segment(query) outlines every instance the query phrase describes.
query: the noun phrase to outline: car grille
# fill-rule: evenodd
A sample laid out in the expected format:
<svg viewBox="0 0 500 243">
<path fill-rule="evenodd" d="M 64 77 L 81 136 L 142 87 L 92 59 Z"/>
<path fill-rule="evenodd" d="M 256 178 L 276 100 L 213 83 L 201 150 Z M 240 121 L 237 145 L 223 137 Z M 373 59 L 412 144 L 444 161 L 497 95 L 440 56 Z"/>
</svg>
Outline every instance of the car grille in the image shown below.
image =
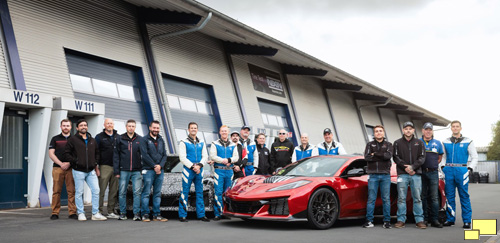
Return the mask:
<svg viewBox="0 0 500 243">
<path fill-rule="evenodd" d="M 258 201 L 231 201 L 228 205 L 228 207 L 229 211 L 237 213 L 242 213 L 255 214 L 262 206 L 262 204 Z"/>
<path fill-rule="evenodd" d="M 266 178 L 263 182 L 263 183 L 267 183 L 271 184 L 272 183 L 276 183 L 280 182 L 294 178 L 295 177 L 289 176 L 273 176 Z"/>
<path fill-rule="evenodd" d="M 274 199 L 271 199 L 269 202 L 269 206 L 268 213 L 272 215 L 289 215 L 288 198 L 278 198 Z"/>
</svg>

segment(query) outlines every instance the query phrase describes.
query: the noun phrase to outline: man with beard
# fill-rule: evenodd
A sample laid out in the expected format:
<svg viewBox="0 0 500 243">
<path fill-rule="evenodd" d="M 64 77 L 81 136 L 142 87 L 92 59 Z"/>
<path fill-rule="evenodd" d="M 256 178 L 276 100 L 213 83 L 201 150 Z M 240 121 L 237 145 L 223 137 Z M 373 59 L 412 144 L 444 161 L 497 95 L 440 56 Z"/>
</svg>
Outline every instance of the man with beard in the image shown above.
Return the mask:
<svg viewBox="0 0 500 243">
<path fill-rule="evenodd" d="M 234 175 L 232 180 L 246 176 L 245 171 L 246 166 L 248 162 L 248 156 L 247 151 L 242 144 L 240 139 L 240 135 L 237 131 L 233 131 L 230 136 L 231 136 L 231 141 L 236 144 L 237 149 L 239 157 L 238 158 L 238 162 L 234 163 L 233 170 Z"/>
</svg>

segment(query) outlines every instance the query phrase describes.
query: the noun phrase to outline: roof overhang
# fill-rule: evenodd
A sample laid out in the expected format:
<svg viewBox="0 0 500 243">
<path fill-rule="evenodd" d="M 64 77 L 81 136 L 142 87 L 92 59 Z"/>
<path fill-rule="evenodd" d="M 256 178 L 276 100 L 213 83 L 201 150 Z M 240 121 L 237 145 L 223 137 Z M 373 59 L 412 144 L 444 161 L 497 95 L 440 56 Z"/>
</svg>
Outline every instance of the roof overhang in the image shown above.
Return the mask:
<svg viewBox="0 0 500 243">
<path fill-rule="evenodd" d="M 281 64 L 281 69 L 284 74 L 293 75 L 298 75 L 317 76 L 324 76 L 329 72 L 326 70 L 320 69 L 307 67 L 294 65 L 290 64 Z"/>
<path fill-rule="evenodd" d="M 358 100 L 362 100 L 378 102 L 386 102 L 388 98 L 386 97 L 369 94 L 363 93 L 353 93 L 353 95 L 354 99 Z"/>
<path fill-rule="evenodd" d="M 342 90 L 349 91 L 360 91 L 362 88 L 362 86 L 358 85 L 345 83 L 341 82 L 325 80 L 326 79 L 321 79 L 323 88 L 328 89 Z"/>
<path fill-rule="evenodd" d="M 250 55 L 267 56 L 271 56 L 269 57 L 275 56 L 278 51 L 276 48 L 259 46 L 247 44 L 224 41 L 223 43 L 224 49 L 225 47 L 226 52 L 232 55 Z"/>
</svg>

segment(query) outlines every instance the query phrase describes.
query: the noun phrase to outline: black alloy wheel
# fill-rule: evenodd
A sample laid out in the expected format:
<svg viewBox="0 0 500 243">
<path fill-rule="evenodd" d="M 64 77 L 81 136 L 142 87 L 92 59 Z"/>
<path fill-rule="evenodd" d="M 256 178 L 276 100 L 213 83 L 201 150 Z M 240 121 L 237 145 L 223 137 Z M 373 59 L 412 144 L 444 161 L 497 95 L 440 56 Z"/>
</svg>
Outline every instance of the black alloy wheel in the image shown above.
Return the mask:
<svg viewBox="0 0 500 243">
<path fill-rule="evenodd" d="M 310 198 L 307 211 L 308 213 L 308 221 L 309 225 L 313 228 L 320 229 L 327 229 L 331 227 L 336 221 L 338 217 L 339 211 L 339 203 L 337 198 L 335 194 L 330 190 L 326 188 L 320 188 L 314 192 Z"/>
</svg>

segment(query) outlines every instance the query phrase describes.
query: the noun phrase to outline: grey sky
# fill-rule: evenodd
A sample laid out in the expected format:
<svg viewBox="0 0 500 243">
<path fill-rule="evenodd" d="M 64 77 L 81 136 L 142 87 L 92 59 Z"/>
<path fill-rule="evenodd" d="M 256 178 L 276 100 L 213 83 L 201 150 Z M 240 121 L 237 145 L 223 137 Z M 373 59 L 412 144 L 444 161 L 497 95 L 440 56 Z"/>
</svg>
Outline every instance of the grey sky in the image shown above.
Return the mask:
<svg viewBox="0 0 500 243">
<path fill-rule="evenodd" d="M 236 1 L 198 0 L 202 3 L 269 35 L 414 103 L 451 120 L 459 119 L 463 124 L 463 134 L 474 139 L 477 146 L 486 146 L 491 139 L 491 125 L 500 119 L 500 109 L 498 100 L 500 74 L 498 70 L 500 53 L 500 1 L 492 0 L 438 0 L 434 1 L 404 0 L 316 0 L 312 1 L 292 0 L 242 0 Z M 436 133 L 437 138 L 443 138 L 450 135 L 449 130 Z"/>
</svg>

